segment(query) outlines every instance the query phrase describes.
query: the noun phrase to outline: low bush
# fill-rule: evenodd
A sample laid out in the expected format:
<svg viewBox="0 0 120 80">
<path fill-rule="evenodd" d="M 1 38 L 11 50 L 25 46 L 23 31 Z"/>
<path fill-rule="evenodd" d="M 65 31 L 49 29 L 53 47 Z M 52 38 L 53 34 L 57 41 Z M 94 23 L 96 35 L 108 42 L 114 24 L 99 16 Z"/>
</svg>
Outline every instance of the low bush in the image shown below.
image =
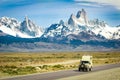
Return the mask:
<svg viewBox="0 0 120 80">
<path fill-rule="evenodd" d="M 64 68 L 64 66 L 59 64 L 57 65 L 52 66 L 52 68 L 56 68 L 60 69 Z"/>
</svg>

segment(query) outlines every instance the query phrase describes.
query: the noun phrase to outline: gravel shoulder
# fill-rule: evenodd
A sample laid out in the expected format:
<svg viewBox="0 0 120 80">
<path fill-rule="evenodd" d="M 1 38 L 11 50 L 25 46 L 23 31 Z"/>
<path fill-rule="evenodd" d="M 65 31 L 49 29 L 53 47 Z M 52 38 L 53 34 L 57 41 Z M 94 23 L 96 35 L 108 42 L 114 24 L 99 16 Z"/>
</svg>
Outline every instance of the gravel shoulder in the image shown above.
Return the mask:
<svg viewBox="0 0 120 80">
<path fill-rule="evenodd" d="M 64 78 L 58 79 L 56 80 L 89 80 L 87 79 L 92 80 L 120 80 L 120 66 L 119 68 L 115 68 L 101 71 L 95 72 L 88 74 L 86 74 L 74 76 Z"/>
</svg>

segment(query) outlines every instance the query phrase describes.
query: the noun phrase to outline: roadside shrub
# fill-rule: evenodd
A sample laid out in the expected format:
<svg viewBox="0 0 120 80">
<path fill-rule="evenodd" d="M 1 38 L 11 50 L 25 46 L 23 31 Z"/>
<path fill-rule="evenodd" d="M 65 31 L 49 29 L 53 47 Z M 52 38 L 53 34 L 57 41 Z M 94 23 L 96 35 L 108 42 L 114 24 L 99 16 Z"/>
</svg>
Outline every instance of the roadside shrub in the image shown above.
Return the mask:
<svg viewBox="0 0 120 80">
<path fill-rule="evenodd" d="M 16 66 L 12 65 L 11 66 L 5 65 L 4 68 L 11 68 L 13 69 L 18 68 Z"/>
<path fill-rule="evenodd" d="M 54 65 L 53 68 L 60 68 L 58 69 L 64 68 L 64 66 L 59 64 L 58 65 Z"/>
<path fill-rule="evenodd" d="M 7 73 L 11 75 L 17 75 L 18 74 L 17 70 L 12 69 L 8 68 L 10 69 L 5 69 L 1 72 L 6 73 Z"/>
<path fill-rule="evenodd" d="M 19 67 L 17 70 L 21 72 L 21 71 L 26 72 L 30 72 L 36 70 L 35 67 L 29 66 L 25 66 L 27 67 Z"/>
<path fill-rule="evenodd" d="M 65 58 L 65 56 L 57 56 L 59 57 L 55 57 L 58 58 Z"/>
<path fill-rule="evenodd" d="M 26 66 L 25 69 L 28 70 L 32 70 L 32 71 L 36 70 L 35 67 L 30 66 Z"/>
<path fill-rule="evenodd" d="M 48 65 L 44 65 L 43 64 L 42 69 L 47 69 Z"/>
<path fill-rule="evenodd" d="M 106 61 L 105 64 L 106 62 L 106 64 L 110 62 Z"/>
</svg>

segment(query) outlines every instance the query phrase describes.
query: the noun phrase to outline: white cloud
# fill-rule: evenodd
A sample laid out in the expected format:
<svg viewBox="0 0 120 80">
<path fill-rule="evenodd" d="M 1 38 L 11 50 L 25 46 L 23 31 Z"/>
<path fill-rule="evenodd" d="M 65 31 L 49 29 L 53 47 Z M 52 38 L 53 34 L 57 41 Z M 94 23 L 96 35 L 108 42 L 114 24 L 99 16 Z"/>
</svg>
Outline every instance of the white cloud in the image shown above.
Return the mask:
<svg viewBox="0 0 120 80">
<path fill-rule="evenodd" d="M 77 1 L 85 1 L 96 2 L 104 4 L 107 4 L 112 5 L 119 9 L 120 9 L 120 0 L 74 0 Z"/>
<path fill-rule="evenodd" d="M 97 7 L 102 7 L 102 5 L 98 4 L 100 5 L 96 4 L 86 3 L 77 3 L 75 4 L 86 6 Z"/>
</svg>

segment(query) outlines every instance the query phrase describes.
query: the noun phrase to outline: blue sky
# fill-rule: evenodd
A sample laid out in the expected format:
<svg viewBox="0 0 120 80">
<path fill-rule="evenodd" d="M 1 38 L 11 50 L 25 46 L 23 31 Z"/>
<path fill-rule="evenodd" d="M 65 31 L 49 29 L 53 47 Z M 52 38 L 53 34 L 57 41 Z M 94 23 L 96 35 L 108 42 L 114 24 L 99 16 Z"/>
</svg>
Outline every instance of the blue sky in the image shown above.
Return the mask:
<svg viewBox="0 0 120 80">
<path fill-rule="evenodd" d="M 114 0 L 116 2 L 113 2 L 113 0 L 105 0 L 102 3 L 102 0 L 0 0 L 0 17 L 6 16 L 9 17 L 15 18 L 19 20 L 19 21 L 23 21 L 26 15 L 38 25 L 44 27 L 48 27 L 52 24 L 54 23 L 58 23 L 61 19 L 65 21 L 67 21 L 72 13 L 75 15 L 76 15 L 77 11 L 81 10 L 83 8 L 85 9 L 87 13 L 88 19 L 92 19 L 99 18 L 101 20 L 103 20 L 109 24 L 109 25 L 114 26 L 115 26 L 120 24 L 120 7 L 118 3 L 119 2 L 118 0 Z"/>
</svg>

